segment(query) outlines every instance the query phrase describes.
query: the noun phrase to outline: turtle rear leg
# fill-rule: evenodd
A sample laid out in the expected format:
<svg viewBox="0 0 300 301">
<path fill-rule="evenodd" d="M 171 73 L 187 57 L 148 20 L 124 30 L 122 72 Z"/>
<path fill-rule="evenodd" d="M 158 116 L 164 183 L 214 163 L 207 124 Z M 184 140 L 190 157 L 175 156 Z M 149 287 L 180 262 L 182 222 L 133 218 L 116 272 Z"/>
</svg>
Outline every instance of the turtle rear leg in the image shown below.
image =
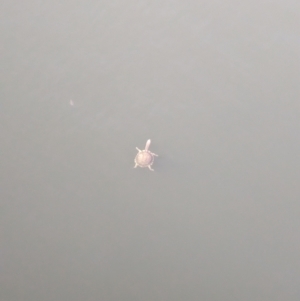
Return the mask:
<svg viewBox="0 0 300 301">
<path fill-rule="evenodd" d="M 149 164 L 148 168 L 152 171 L 154 171 L 154 168 L 153 170 Z"/>
</svg>

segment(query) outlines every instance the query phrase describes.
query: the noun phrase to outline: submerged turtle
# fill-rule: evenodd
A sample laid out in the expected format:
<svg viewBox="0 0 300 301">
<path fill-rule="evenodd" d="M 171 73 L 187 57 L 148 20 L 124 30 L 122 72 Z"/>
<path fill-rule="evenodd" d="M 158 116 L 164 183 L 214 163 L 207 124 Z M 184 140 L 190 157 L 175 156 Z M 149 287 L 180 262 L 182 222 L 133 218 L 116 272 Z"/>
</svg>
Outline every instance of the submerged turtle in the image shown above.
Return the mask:
<svg viewBox="0 0 300 301">
<path fill-rule="evenodd" d="M 151 141 L 149 138 L 146 143 L 145 148 L 144 150 L 141 150 L 136 147 L 136 148 L 138 151 L 134 161 L 135 163 L 134 169 L 135 168 L 138 166 L 143 168 L 146 167 L 148 167 L 152 172 L 153 170 L 151 167 L 154 161 L 154 156 L 159 156 L 153 153 L 148 150 L 151 143 Z"/>
</svg>

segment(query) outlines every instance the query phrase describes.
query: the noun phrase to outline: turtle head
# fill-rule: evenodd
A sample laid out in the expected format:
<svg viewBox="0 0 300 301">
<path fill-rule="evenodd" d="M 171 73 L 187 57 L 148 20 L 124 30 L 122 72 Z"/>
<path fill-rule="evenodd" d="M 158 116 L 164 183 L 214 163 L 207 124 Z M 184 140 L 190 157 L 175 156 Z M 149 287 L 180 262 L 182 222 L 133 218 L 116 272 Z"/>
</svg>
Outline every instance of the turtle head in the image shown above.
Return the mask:
<svg viewBox="0 0 300 301">
<path fill-rule="evenodd" d="M 151 143 L 151 141 L 152 140 L 148 139 L 145 146 L 145 150 L 148 150 Z"/>
</svg>

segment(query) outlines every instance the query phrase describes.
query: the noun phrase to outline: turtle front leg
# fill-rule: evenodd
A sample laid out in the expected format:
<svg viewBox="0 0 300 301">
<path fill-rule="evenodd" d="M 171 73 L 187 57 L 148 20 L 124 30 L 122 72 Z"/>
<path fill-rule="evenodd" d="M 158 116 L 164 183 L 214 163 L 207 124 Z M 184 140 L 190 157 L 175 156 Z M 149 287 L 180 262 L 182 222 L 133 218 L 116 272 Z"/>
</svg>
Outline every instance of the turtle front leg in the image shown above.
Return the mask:
<svg viewBox="0 0 300 301">
<path fill-rule="evenodd" d="M 148 168 L 152 171 L 154 171 L 154 168 L 153 170 L 149 164 Z"/>
<path fill-rule="evenodd" d="M 140 149 L 136 147 L 136 149 L 140 152 L 142 151 Z"/>
</svg>

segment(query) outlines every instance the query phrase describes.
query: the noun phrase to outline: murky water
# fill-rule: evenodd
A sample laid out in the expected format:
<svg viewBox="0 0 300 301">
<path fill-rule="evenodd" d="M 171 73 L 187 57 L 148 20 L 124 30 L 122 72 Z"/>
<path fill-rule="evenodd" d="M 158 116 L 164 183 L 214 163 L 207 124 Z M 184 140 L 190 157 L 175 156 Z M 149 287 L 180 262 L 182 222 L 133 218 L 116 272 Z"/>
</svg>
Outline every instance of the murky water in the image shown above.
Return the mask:
<svg viewBox="0 0 300 301">
<path fill-rule="evenodd" d="M 299 98 L 300 60 L 299 5 L 294 1 L 248 1 L 240 3 L 219 1 L 197 2 L 142 1 L 79 3 L 67 1 L 7 3 L 1 7 L 1 103 L 0 107 L 1 161 L 1 300 L 94 300 L 299 300 L 300 293 L 299 250 L 299 150 Z M 135 147 L 143 148 L 148 139 L 152 139 L 151 150 L 159 155 L 153 164 L 154 172 L 134 167 Z"/>
</svg>

